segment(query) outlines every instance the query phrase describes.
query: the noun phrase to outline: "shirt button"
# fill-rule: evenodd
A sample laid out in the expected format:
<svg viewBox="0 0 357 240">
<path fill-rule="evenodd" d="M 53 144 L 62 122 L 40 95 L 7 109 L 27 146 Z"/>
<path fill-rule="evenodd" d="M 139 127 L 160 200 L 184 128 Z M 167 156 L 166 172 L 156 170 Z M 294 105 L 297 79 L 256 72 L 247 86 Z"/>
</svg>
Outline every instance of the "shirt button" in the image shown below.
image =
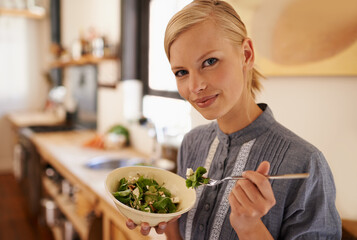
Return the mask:
<svg viewBox="0 0 357 240">
<path fill-rule="evenodd" d="M 204 228 L 203 224 L 200 224 L 199 226 L 199 230 L 202 231 L 204 230 Z"/>
<path fill-rule="evenodd" d="M 207 203 L 204 205 L 204 208 L 207 212 L 210 208 L 210 205 L 211 204 Z"/>
</svg>

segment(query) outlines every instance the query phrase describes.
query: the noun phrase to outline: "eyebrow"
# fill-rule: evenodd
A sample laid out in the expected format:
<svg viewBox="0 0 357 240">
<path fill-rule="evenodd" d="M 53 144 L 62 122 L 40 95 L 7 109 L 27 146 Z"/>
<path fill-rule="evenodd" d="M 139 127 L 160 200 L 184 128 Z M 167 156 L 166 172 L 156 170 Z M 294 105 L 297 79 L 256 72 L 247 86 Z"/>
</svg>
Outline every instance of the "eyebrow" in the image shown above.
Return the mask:
<svg viewBox="0 0 357 240">
<path fill-rule="evenodd" d="M 199 57 L 196 61 L 196 62 L 200 62 L 208 55 L 212 54 L 214 52 L 219 51 L 215 49 L 214 50 L 210 50 Z"/>
<path fill-rule="evenodd" d="M 213 54 L 211 53 L 219 51 L 215 49 L 213 49 L 215 50 L 210 50 L 201 55 L 195 62 L 196 63 L 200 63 L 202 60 L 203 59 L 208 55 Z M 182 69 L 185 67 L 181 66 L 173 66 L 171 69 L 172 71 L 180 69 Z"/>
</svg>

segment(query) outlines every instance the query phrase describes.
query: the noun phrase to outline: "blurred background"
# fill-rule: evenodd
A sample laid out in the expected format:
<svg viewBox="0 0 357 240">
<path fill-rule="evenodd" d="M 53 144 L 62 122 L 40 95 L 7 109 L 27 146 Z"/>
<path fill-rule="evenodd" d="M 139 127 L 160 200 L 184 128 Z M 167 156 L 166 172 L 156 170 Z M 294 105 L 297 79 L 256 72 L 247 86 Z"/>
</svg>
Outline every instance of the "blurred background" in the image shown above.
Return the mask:
<svg viewBox="0 0 357 240">
<path fill-rule="evenodd" d="M 87 140 L 92 137 L 105 136 L 113 125 L 119 125 L 130 131 L 130 147 L 139 153 L 149 157 L 154 155 L 161 159 L 170 160 L 174 165 L 178 147 L 184 134 L 195 126 L 207 123 L 188 103 L 182 100 L 177 92 L 175 81 L 163 49 L 163 38 L 166 25 L 171 16 L 190 1 L 181 0 L 0 0 L 0 180 L 15 177 L 14 183 L 23 183 L 18 159 L 21 130 L 30 126 L 66 126 L 71 129 L 83 129 L 92 131 Z M 267 79 L 262 80 L 263 90 L 257 97 L 257 102 L 268 103 L 278 121 L 313 144 L 323 152 L 332 170 L 337 188 L 336 205 L 347 229 L 356 235 L 357 208 L 356 203 L 357 193 L 355 185 L 357 181 L 357 93 L 357 1 L 345 0 L 341 2 L 321 0 L 226 0 L 233 5 L 247 26 L 248 34 L 253 40 L 257 56 L 256 67 Z M 73 185 L 77 183 L 92 191 L 72 170 L 60 164 L 57 170 L 65 179 L 67 175 Z M 9 220 L 0 217 L 0 230 L 9 225 Z M 7 193 L 6 184 L 1 184 L 0 192 Z M 79 234 L 78 238 L 88 239 L 87 229 L 84 234 Z M 54 237 L 50 230 L 42 238 Z M 0 206 L 1 212 L 6 208 L 4 199 Z M 37 150 L 43 146 L 35 143 L 33 149 Z M 48 166 L 46 160 L 41 160 L 41 166 Z M 94 150 L 82 148 L 83 154 Z M 100 155 L 109 151 L 102 147 Z M 114 238 L 111 234 L 105 233 L 106 238 Z M 38 197 L 36 206 L 41 205 Z M 75 239 L 74 235 L 66 239 Z"/>
</svg>

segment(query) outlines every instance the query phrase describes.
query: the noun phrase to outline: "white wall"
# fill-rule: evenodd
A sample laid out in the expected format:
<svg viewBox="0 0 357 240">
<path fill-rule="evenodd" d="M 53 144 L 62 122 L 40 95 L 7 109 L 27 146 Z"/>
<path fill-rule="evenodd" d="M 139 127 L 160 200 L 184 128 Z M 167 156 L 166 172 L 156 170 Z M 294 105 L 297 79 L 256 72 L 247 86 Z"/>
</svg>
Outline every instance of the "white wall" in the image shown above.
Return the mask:
<svg viewBox="0 0 357 240">
<path fill-rule="evenodd" d="M 104 0 L 106 1 L 98 0 L 61 0 L 61 28 L 62 38 L 61 40 L 63 45 L 70 50 L 74 41 L 79 38 L 81 32 L 86 33 L 89 28 L 94 28 L 100 34 L 107 36 L 110 42 L 117 43 L 120 37 L 120 0 Z"/>
<path fill-rule="evenodd" d="M 337 196 L 336 203 L 341 216 L 345 218 L 357 219 L 357 204 L 356 206 L 357 192 L 356 184 L 357 182 L 357 111 L 357 77 L 291 77 L 287 78 L 270 78 L 263 81 L 264 89 L 258 100 L 259 101 L 268 103 L 272 109 L 277 120 L 287 127 L 319 148 L 324 154 L 333 172 L 337 189 Z"/>
<path fill-rule="evenodd" d="M 42 20 L 36 20 L 20 17 L 16 17 L 1 15 L 0 18 L 0 96 L 0 131 L 1 135 L 0 144 L 0 172 L 11 170 L 12 164 L 13 137 L 9 124 L 5 119 L 5 113 L 23 110 L 37 110 L 43 108 L 45 103 L 48 87 L 43 75 L 48 69 L 46 65 L 45 60 L 49 51 L 49 40 L 50 36 L 49 29 L 49 22 L 47 18 Z"/>
</svg>

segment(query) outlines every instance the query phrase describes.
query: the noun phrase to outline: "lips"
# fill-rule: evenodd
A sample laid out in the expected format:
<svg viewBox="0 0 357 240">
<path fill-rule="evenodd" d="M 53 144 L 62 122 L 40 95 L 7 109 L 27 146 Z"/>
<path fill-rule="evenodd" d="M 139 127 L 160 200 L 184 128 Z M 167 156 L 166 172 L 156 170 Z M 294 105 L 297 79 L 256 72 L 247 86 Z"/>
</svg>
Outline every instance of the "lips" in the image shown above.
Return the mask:
<svg viewBox="0 0 357 240">
<path fill-rule="evenodd" d="M 218 96 L 218 94 L 214 95 L 212 95 L 204 97 L 194 100 L 194 102 L 198 107 L 202 108 L 206 108 L 210 106 L 214 103 Z"/>
</svg>

